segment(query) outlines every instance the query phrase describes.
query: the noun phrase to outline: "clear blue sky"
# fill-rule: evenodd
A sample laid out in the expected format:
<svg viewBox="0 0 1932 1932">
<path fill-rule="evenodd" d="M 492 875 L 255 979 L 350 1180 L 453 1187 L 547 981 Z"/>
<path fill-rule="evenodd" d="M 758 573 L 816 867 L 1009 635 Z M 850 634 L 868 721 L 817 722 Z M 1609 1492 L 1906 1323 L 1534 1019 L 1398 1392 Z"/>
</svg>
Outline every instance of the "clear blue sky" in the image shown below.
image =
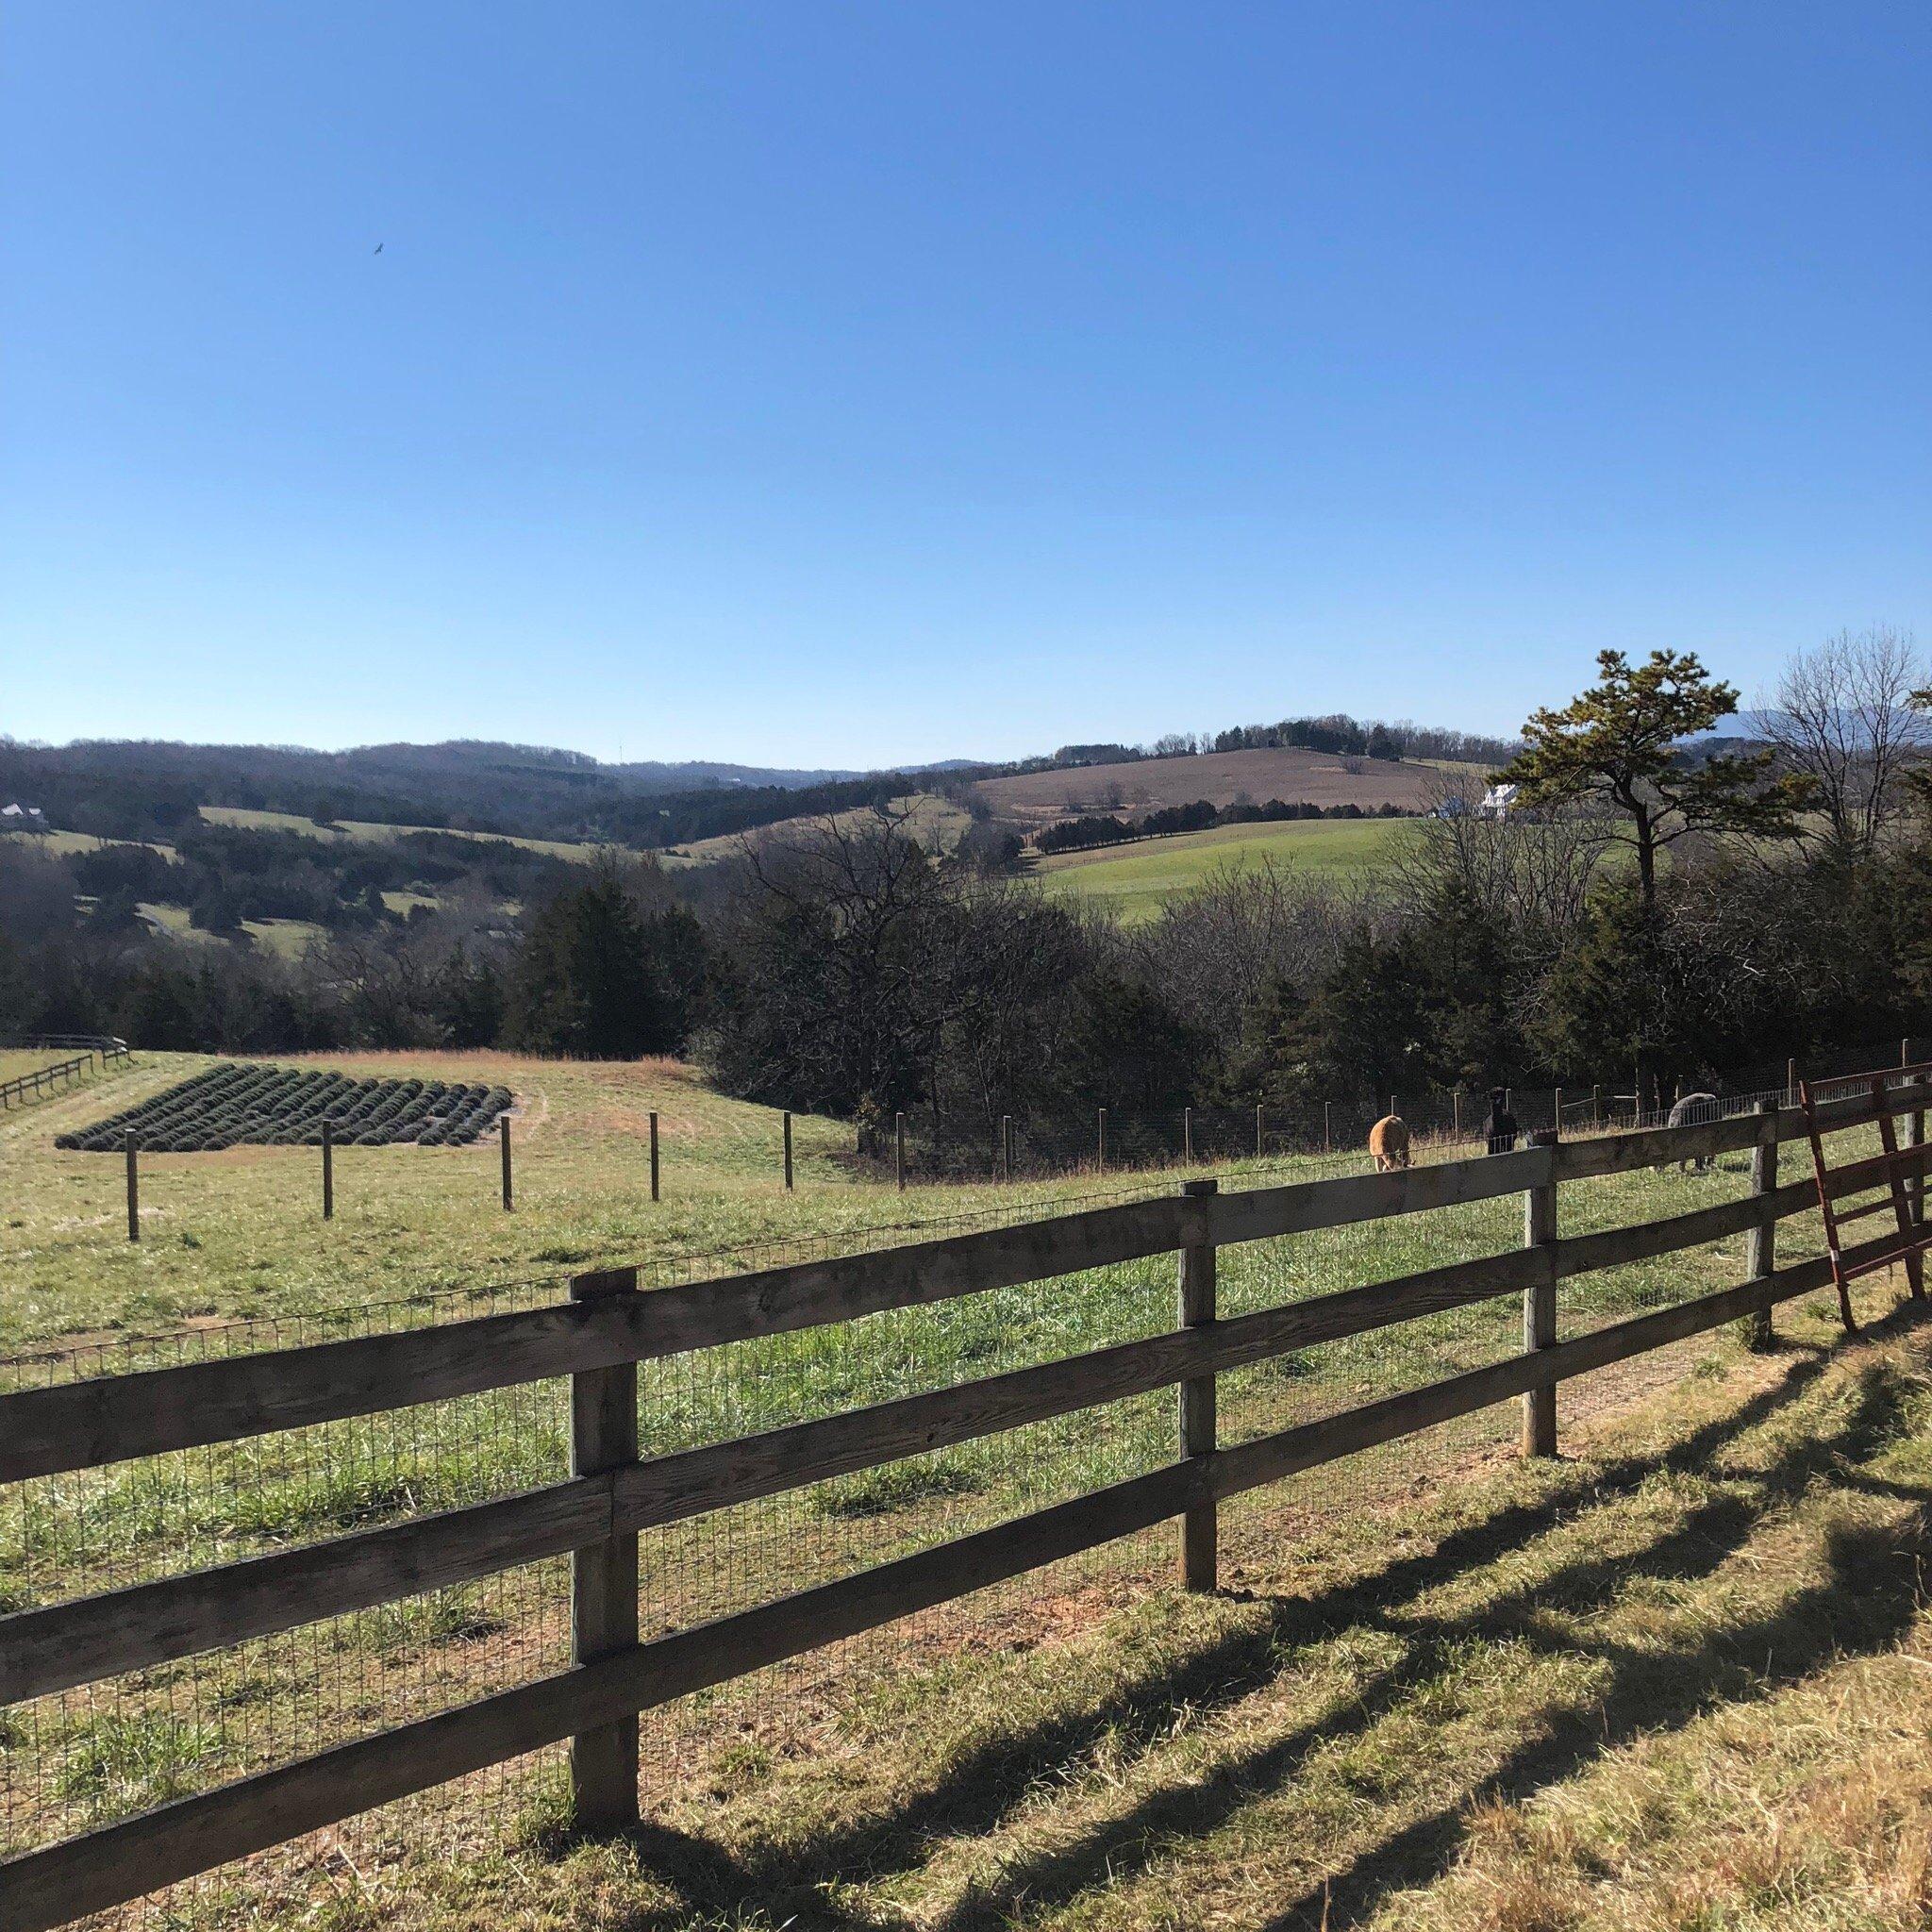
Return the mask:
<svg viewBox="0 0 1932 1932">
<path fill-rule="evenodd" d="M 1794 646 L 1880 619 L 1932 633 L 1932 10 L 1921 4 L 1074 5 L 810 0 L 721 4 L 107 4 L 12 0 L 0 53 L 0 731 L 319 742 L 488 735 L 642 757 L 847 764 L 1024 751 L 1335 708 L 1494 729 L 1577 688 L 1601 646 L 1690 645 L 1748 690 Z"/>
</svg>

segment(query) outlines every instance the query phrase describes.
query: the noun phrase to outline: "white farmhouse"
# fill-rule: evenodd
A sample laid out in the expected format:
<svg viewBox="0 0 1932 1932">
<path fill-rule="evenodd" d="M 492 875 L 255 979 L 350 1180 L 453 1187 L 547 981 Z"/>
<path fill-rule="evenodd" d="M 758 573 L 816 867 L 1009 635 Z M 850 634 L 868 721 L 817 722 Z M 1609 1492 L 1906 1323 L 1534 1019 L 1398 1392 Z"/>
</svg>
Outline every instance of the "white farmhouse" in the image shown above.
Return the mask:
<svg viewBox="0 0 1932 1932">
<path fill-rule="evenodd" d="M 1477 808 L 1477 814 L 1485 819 L 1497 820 L 1505 819 L 1515 804 L 1519 789 L 1515 783 L 1491 785 L 1485 792 Z"/>
<path fill-rule="evenodd" d="M 44 814 L 38 807 L 13 801 L 0 807 L 0 832 L 19 832 L 46 833 L 51 829 Z"/>
</svg>

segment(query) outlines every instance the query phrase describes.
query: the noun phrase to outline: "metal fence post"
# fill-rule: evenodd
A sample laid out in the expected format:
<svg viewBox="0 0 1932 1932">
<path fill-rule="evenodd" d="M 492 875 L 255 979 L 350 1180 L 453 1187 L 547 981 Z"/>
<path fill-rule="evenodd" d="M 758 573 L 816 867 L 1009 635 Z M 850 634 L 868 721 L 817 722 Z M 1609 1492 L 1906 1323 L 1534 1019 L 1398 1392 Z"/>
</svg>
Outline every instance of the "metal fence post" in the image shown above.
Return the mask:
<svg viewBox="0 0 1932 1932">
<path fill-rule="evenodd" d="M 1191 1165 L 1193 1160 L 1192 1111 L 1191 1107 L 1183 1109 L 1183 1152 L 1185 1164 Z"/>
<path fill-rule="evenodd" d="M 789 1109 L 783 1112 L 783 1168 L 784 1187 L 788 1191 L 793 1190 L 794 1184 L 792 1116 Z"/>
<path fill-rule="evenodd" d="M 1000 1158 L 1001 1180 L 1009 1182 L 1012 1177 L 1012 1157 L 1013 1149 L 1012 1116 L 1008 1113 L 1001 1116 Z"/>
<path fill-rule="evenodd" d="M 1330 1118 L 1331 1114 L 1331 1103 L 1325 1099 L 1323 1105 L 1324 1129 L 1324 1156 L 1332 1151 L 1332 1142 Z"/>
<path fill-rule="evenodd" d="M 1557 1186 L 1555 1175 L 1555 1151 L 1558 1137 L 1554 1128 L 1546 1135 L 1531 1135 L 1531 1144 L 1544 1146 L 1550 1154 L 1549 1180 L 1524 1191 L 1524 1246 L 1541 1251 L 1547 1263 L 1523 1295 L 1523 1344 L 1525 1353 L 1552 1347 L 1557 1341 L 1557 1287 L 1554 1246 L 1557 1229 Z M 1524 1457 L 1548 1457 L 1557 1455 L 1557 1393 L 1554 1382 L 1526 1391 L 1523 1397 L 1522 1450 Z"/>
<path fill-rule="evenodd" d="M 649 1114 L 650 1198 L 656 1204 L 660 1198 L 659 1119 L 658 1113 L 653 1110 Z"/>
<path fill-rule="evenodd" d="M 513 1211 L 512 1156 L 509 1117 L 507 1113 L 500 1117 L 501 1174 L 502 1205 L 505 1211 Z"/>
<path fill-rule="evenodd" d="M 572 1661 L 580 1667 L 639 1643 L 638 1539 L 635 1531 L 577 1549 L 572 1553 Z M 572 1820 L 584 1831 L 616 1831 L 635 1824 L 639 1818 L 639 1720 L 633 1715 L 571 1737 L 569 1758 Z M 572 1374 L 571 1474 L 575 1478 L 603 1474 L 639 1459 L 638 1374 L 634 1361 Z M 574 1277 L 570 1290 L 572 1301 L 593 1301 L 636 1293 L 639 1277 L 634 1267 Z"/>
<path fill-rule="evenodd" d="M 1181 1327 L 1202 1326 L 1216 1320 L 1216 1247 L 1206 1236 L 1207 1208 L 1197 1210 L 1203 1224 L 1180 1249 L 1178 1281 L 1178 1317 Z M 1182 1584 L 1190 1591 L 1213 1591 L 1218 1583 L 1218 1511 L 1211 1498 L 1188 1508 L 1182 1516 L 1180 1560 Z M 1216 1377 L 1211 1374 L 1182 1382 L 1178 1388 L 1178 1444 L 1181 1459 L 1211 1455 L 1216 1447 Z M 1206 1200 L 1218 1192 L 1218 1181 L 1210 1178 L 1182 1183 L 1181 1193 L 1186 1200 Z"/>
<path fill-rule="evenodd" d="M 1775 1111 L 1768 1102 L 1759 1099 L 1753 1108 L 1758 1119 L 1758 1136 L 1751 1157 L 1752 1193 L 1760 1201 L 1759 1218 L 1747 1233 L 1746 1262 L 1747 1279 L 1754 1282 L 1766 1280 L 1774 1271 L 1776 1219 L 1774 1196 L 1777 1184 L 1777 1124 Z M 1774 1340 L 1772 1309 L 1769 1301 L 1750 1316 L 1747 1328 L 1747 1345 L 1756 1351 L 1770 1348 Z"/>
<path fill-rule="evenodd" d="M 333 1219 L 334 1206 L 333 1165 L 333 1119 L 325 1118 L 321 1127 L 322 1167 L 322 1211 L 325 1221 Z"/>
<path fill-rule="evenodd" d="M 124 1136 L 126 1183 L 127 1238 L 130 1241 L 140 1241 L 137 1137 L 133 1129 L 127 1129 Z"/>
<path fill-rule="evenodd" d="M 1256 1158 L 1257 1161 L 1264 1159 L 1264 1127 L 1263 1104 L 1257 1103 L 1256 1108 Z"/>
<path fill-rule="evenodd" d="M 1795 1106 L 1797 1102 L 1797 1063 L 1795 1058 L 1790 1058 L 1787 1063 L 1787 1074 L 1785 1099 L 1785 1106 Z"/>
<path fill-rule="evenodd" d="M 895 1112 L 894 1122 L 895 1146 L 895 1173 L 897 1191 L 904 1193 L 906 1188 L 906 1118 L 903 1110 Z"/>
<path fill-rule="evenodd" d="M 1108 1108 L 1104 1106 L 1097 1108 L 1097 1162 L 1099 1169 L 1104 1171 L 1108 1164 Z"/>
</svg>

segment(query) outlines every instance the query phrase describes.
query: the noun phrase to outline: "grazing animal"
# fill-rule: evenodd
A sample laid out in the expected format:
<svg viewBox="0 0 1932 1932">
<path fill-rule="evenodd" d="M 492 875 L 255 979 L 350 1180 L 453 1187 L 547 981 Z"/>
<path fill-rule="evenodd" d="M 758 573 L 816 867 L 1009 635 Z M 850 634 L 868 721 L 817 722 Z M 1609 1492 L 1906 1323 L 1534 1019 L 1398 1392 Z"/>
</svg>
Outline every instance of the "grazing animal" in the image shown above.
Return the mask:
<svg viewBox="0 0 1932 1932">
<path fill-rule="evenodd" d="M 1391 1114 L 1380 1119 L 1372 1127 L 1369 1138 L 1369 1150 L 1374 1158 L 1378 1173 L 1408 1168 L 1410 1164 L 1410 1137 L 1407 1124 L 1398 1115 Z"/>
<path fill-rule="evenodd" d="M 1673 1105 L 1667 1117 L 1667 1125 L 1672 1128 L 1715 1121 L 1720 1117 L 1720 1104 L 1715 1094 L 1700 1091 L 1680 1096 Z M 1690 1157 L 1678 1163 L 1679 1172 L 1707 1172 L 1714 1164 L 1714 1156 L 1704 1154 Z"/>
</svg>

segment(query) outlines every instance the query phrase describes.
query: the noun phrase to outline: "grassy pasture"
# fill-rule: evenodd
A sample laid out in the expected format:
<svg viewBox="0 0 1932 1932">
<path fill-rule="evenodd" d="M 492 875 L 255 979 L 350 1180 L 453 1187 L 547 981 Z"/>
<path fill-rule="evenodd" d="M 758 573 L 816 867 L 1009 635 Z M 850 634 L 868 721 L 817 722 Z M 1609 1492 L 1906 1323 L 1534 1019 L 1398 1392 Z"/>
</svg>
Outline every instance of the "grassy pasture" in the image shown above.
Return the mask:
<svg viewBox="0 0 1932 1932">
<path fill-rule="evenodd" d="M 300 815 L 258 809 L 202 805 L 200 815 L 209 823 L 251 829 L 291 831 L 327 842 L 391 843 L 413 833 L 427 833 L 478 841 L 507 843 L 572 861 L 588 862 L 603 848 L 589 842 L 554 841 L 426 825 L 403 825 L 345 820 L 328 825 Z"/>
<path fill-rule="evenodd" d="M 1353 1923 L 1480 1925 L 1481 1878 L 1443 1878 L 1499 1768 L 1559 1738 L 1558 1782 L 1607 1772 L 1609 1826 L 1639 1729 L 1678 1724 L 1714 1694 L 1758 1697 L 1765 1629 L 1813 1662 L 1818 1631 L 1882 1628 L 1897 1592 L 1841 1609 L 1824 1599 L 1840 1531 L 1900 1536 L 1910 1512 L 1876 1485 L 1932 1480 L 1916 1341 L 1894 1336 L 1833 1364 L 1821 1296 L 1779 1321 L 1804 1346 L 1757 1361 L 1718 1335 L 1564 1392 L 1566 1465 L 1526 1471 L 1500 1454 L 1509 1410 L 1434 1443 L 1460 1483 L 1437 1491 L 1419 1444 L 1397 1444 L 1229 1511 L 1229 1599 L 1192 1604 L 1163 1592 L 1171 1534 L 1125 1545 L 763 1686 L 727 1687 L 653 1720 L 652 1830 L 618 1848 L 560 1845 L 547 1822 L 549 1767 L 469 1811 L 452 1796 L 354 1828 L 342 1856 L 275 1860 L 179 1907 L 187 1924 L 717 1924 L 976 1925 L 1318 1923 L 1322 1881 L 1355 1882 Z M 347 1072 L 500 1082 L 518 1093 L 519 1212 L 495 1205 L 493 1150 L 345 1149 L 335 1224 L 320 1223 L 313 1150 L 252 1148 L 147 1162 L 143 1242 L 124 1241 L 118 1163 L 51 1150 L 52 1133 L 109 1109 L 105 1096 L 59 1102 L 0 1127 L 0 1239 L 10 1340 L 163 1329 L 223 1314 L 272 1315 L 595 1264 L 824 1235 L 828 1247 L 891 1237 L 894 1224 L 1003 1207 L 1024 1211 L 1129 1179 L 898 1193 L 849 1170 L 838 1123 L 798 1121 L 799 1192 L 782 1191 L 776 1116 L 707 1092 L 678 1065 L 545 1065 L 491 1054 L 328 1057 Z M 555 1665 L 564 1635 L 555 1563 L 166 1669 L 40 1708 L 0 1778 L 0 1839 L 75 1827 Z M 562 1391 L 548 1385 L 89 1476 L 0 1524 L 0 1600 L 29 1602 L 482 1497 L 563 1474 Z M 1173 1397 L 1165 1391 L 653 1533 L 644 1547 L 648 1628 L 671 1628 L 1146 1469 L 1173 1454 Z M 1125 1339 L 1172 1324 L 1174 1260 L 1172 1257 L 646 1366 L 640 1405 L 647 1451 L 683 1446 Z M 1508 1298 L 1224 1377 L 1226 1441 L 1511 1353 L 1520 1316 Z M 1522 1203 L 1502 1201 L 1223 1251 L 1224 1314 L 1514 1245 Z M 1737 1240 L 1564 1285 L 1563 1333 L 1740 1278 Z M 1744 1160 L 1731 1156 L 1711 1175 L 1641 1173 L 1564 1189 L 1566 1233 L 1682 1211 L 1743 1191 Z M 1496 1859 L 1541 1859 L 1567 1885 L 1597 1882 L 1587 1839 L 1565 1874 L 1531 1822 L 1491 1832 Z M 641 1125 L 652 1107 L 664 1117 L 666 1201 L 649 1205 Z M 142 1055 L 113 1107 L 205 1062 Z M 1817 1246 L 1809 1216 L 1780 1227 L 1787 1258 Z M 1609 1414 L 1649 1389 L 1661 1398 L 1633 1429 Z M 1424 1879 L 1434 1919 L 1391 1917 Z M 1689 1815 L 1677 1825 L 1686 1872 L 1706 1843 Z M 1293 1165 L 1292 1175 L 1361 1168 L 1355 1154 Z"/>
<path fill-rule="evenodd" d="M 56 856 L 93 852 L 109 846 L 145 844 L 151 850 L 172 862 L 178 860 L 178 853 L 173 845 L 165 842 L 110 839 L 73 831 L 57 830 L 42 834 L 31 835 L 30 842 L 33 849 Z"/>
<path fill-rule="evenodd" d="M 1038 860 L 1032 872 L 1049 890 L 1111 908 L 1131 923 L 1155 918 L 1170 899 L 1200 886 L 1221 867 L 1249 865 L 1264 858 L 1287 868 L 1352 871 L 1372 868 L 1388 854 L 1393 841 L 1413 830 L 1410 822 L 1398 820 L 1324 821 L 1306 820 L 1274 824 L 1222 826 L 1116 847 L 1053 855 Z"/>
<path fill-rule="evenodd" d="M 950 849 L 971 824 L 970 813 L 951 801 L 929 793 L 917 793 L 892 800 L 893 807 L 908 814 L 904 831 L 925 845 Z M 808 836 L 823 821 L 814 817 L 786 820 L 754 829 L 748 834 L 730 833 L 688 842 L 660 855 L 670 866 L 708 864 L 737 857 L 746 835 L 758 841 Z M 856 808 L 831 815 L 843 827 L 863 824 L 871 816 L 865 809 Z"/>
</svg>

